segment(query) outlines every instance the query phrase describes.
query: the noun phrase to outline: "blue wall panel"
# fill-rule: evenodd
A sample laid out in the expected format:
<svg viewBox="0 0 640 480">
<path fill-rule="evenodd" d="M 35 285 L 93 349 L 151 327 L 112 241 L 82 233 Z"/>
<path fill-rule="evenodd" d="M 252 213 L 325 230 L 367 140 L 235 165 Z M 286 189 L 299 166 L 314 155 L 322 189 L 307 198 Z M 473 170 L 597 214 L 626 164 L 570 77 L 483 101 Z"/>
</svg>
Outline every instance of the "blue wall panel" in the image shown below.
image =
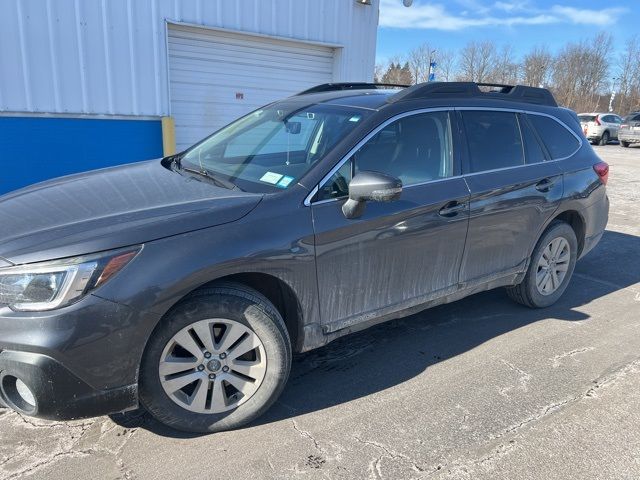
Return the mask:
<svg viewBox="0 0 640 480">
<path fill-rule="evenodd" d="M 160 120 L 134 120 L 22 117 L 0 117 L 0 194 L 4 193 L 41 181 L 69 174 L 148 159 L 162 157 L 162 129 Z"/>
</svg>

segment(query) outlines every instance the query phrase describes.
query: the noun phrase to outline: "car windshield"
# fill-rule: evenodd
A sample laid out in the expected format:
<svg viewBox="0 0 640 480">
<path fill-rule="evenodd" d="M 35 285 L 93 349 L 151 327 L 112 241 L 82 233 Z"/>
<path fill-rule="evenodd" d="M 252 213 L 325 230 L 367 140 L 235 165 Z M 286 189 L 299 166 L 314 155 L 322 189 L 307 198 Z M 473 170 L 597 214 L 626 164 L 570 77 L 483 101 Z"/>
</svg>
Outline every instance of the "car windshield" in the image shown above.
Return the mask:
<svg viewBox="0 0 640 480">
<path fill-rule="evenodd" d="M 243 190 L 257 193 L 272 192 L 287 188 L 294 184 L 341 139 L 355 128 L 370 112 L 359 108 L 320 104 L 302 107 L 278 104 L 255 111 L 224 128 L 188 150 L 182 157 L 180 162 L 183 166 L 233 183 Z"/>
<path fill-rule="evenodd" d="M 579 115 L 578 117 L 581 122 L 587 122 L 594 121 L 596 117 L 595 115 Z"/>
</svg>

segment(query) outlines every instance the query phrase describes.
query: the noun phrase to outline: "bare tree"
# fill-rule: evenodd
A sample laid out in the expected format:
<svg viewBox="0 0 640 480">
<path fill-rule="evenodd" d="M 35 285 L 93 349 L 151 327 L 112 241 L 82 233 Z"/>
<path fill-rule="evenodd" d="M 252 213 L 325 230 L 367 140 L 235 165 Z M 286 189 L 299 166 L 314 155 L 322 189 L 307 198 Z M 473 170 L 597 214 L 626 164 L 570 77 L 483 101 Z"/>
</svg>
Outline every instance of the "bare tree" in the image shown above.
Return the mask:
<svg viewBox="0 0 640 480">
<path fill-rule="evenodd" d="M 495 54 L 495 59 L 492 71 L 489 76 L 489 81 L 501 84 L 514 85 L 518 83 L 520 74 L 520 65 L 515 61 L 512 47 L 505 44 L 499 52 Z"/>
<path fill-rule="evenodd" d="M 388 67 L 387 65 L 383 64 L 376 64 L 374 68 L 374 82 L 377 83 L 381 82 L 384 75 Z"/>
<path fill-rule="evenodd" d="M 490 80 L 497 54 L 495 44 L 490 41 L 477 42 L 471 41 L 461 51 L 459 57 L 459 72 L 457 78 L 462 81 L 485 82 Z"/>
<path fill-rule="evenodd" d="M 640 34 L 628 40 L 624 51 L 615 63 L 615 68 L 611 70 L 612 37 L 608 34 L 602 33 L 583 41 L 568 43 L 554 57 L 546 47 L 539 46 L 529 51 L 519 62 L 510 46 L 497 47 L 492 41 L 471 41 L 459 51 L 438 49 L 435 55 L 437 80 L 448 81 L 454 80 L 511 84 L 522 83 L 532 86 L 544 86 L 551 89 L 560 104 L 579 111 L 607 110 L 612 88 L 618 93 L 614 106 L 618 112 L 624 114 L 632 110 L 640 109 Z M 377 80 L 403 84 L 428 81 L 433 51 L 432 45 L 425 43 L 411 50 L 406 57 L 395 57 L 386 65 L 376 65 L 375 76 Z"/>
<path fill-rule="evenodd" d="M 617 99 L 617 101 L 613 104 L 618 106 L 617 111 L 622 114 L 640 109 L 640 39 L 637 35 L 630 38 L 626 43 L 624 52 L 620 56 L 616 66 L 615 73 L 617 76 L 614 81 L 614 89 L 616 84 L 619 85 Z"/>
<path fill-rule="evenodd" d="M 535 47 L 532 51 L 525 55 L 522 65 L 523 82 L 525 85 L 538 87 L 545 86 L 549 84 L 553 63 L 553 57 L 549 51 L 544 47 Z"/>
<path fill-rule="evenodd" d="M 436 60 L 437 64 L 436 75 L 436 79 L 442 81 L 453 81 L 456 74 L 456 53 L 452 50 L 444 50 L 442 49 L 437 51 Z"/>
<path fill-rule="evenodd" d="M 408 62 L 411 73 L 415 83 L 427 82 L 429 79 L 430 65 L 434 50 L 430 45 L 425 43 L 411 50 L 408 55 Z"/>
<path fill-rule="evenodd" d="M 578 43 L 570 43 L 561 50 L 554 61 L 552 80 L 553 84 L 552 88 L 559 103 L 563 105 L 578 111 L 590 111 L 598 109 L 602 93 L 607 90 L 609 63 L 608 53 L 611 49 L 612 40 L 609 34 L 601 33 L 591 40 Z"/>
</svg>

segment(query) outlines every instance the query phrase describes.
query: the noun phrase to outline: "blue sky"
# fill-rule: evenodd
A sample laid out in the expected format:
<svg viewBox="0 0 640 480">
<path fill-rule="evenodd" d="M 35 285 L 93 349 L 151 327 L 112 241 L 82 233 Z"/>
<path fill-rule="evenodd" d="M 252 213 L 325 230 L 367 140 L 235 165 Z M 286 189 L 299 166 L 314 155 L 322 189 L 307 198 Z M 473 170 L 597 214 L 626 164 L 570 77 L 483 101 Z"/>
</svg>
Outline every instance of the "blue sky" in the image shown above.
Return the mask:
<svg viewBox="0 0 640 480">
<path fill-rule="evenodd" d="M 471 40 L 493 40 L 499 45 L 508 44 L 512 46 L 516 55 L 520 55 L 537 45 L 545 45 L 553 52 L 569 41 L 587 39 L 602 31 L 612 33 L 617 50 L 623 48 L 625 40 L 635 34 L 640 34 L 640 0 L 606 0 L 602 1 L 586 0 L 565 1 L 551 0 L 415 0 L 410 8 L 403 7 L 402 0 L 380 0 L 380 18 L 378 34 L 377 61 L 382 62 L 395 55 L 400 55 L 425 41 L 437 48 L 458 49 Z"/>
</svg>

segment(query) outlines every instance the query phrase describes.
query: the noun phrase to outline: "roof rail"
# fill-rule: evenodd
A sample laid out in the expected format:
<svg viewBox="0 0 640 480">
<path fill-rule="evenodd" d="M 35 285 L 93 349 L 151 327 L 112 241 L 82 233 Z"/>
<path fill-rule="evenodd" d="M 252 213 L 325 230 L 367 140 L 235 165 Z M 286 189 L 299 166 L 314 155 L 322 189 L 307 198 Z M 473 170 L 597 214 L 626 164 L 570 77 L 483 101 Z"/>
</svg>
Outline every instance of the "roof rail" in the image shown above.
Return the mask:
<svg viewBox="0 0 640 480">
<path fill-rule="evenodd" d="M 316 93 L 345 90 L 358 89 L 373 89 L 396 88 L 406 88 L 410 85 L 405 85 L 389 83 L 384 83 L 348 82 L 343 83 L 330 83 L 318 85 L 297 94 L 296 96 Z"/>
<path fill-rule="evenodd" d="M 542 88 L 531 87 L 520 85 L 509 85 L 486 83 L 464 82 L 431 82 L 418 84 L 401 91 L 386 100 L 390 103 L 412 99 L 438 99 L 445 98 L 449 99 L 474 97 L 479 98 L 488 98 L 557 107 L 557 103 L 549 90 Z"/>
</svg>

